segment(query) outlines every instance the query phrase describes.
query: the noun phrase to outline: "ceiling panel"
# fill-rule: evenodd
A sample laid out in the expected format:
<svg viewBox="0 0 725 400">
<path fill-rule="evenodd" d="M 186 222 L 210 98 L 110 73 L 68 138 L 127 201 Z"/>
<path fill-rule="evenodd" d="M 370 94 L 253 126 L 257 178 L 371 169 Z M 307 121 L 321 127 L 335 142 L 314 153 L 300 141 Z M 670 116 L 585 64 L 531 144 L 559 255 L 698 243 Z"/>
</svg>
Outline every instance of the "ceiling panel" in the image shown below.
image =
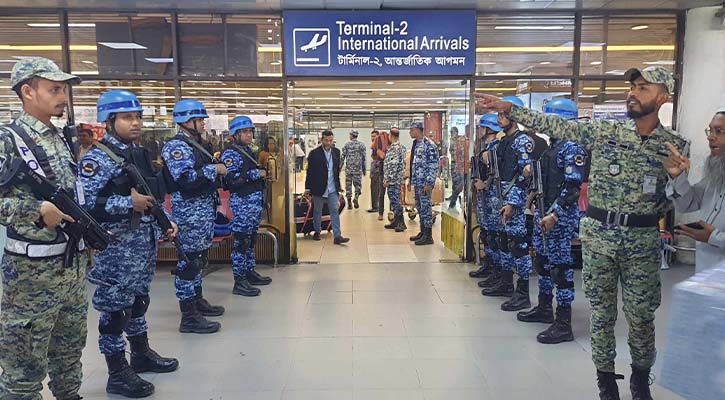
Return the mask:
<svg viewBox="0 0 725 400">
<path fill-rule="evenodd" d="M 639 9 L 659 10 L 664 9 L 688 9 L 722 4 L 722 0 L 528 0 L 380 0 L 210 0 L 175 0 L 172 5 L 166 0 L 131 1 L 127 0 L 94 0 L 91 7 L 100 10 L 156 10 L 169 8 L 193 10 L 238 11 L 279 11 L 285 9 L 422 9 L 457 8 L 477 9 L 481 11 L 492 10 L 510 10 L 573 9 L 577 8 L 594 10 Z M 88 0 L 3 0 L 0 8 L 54 8 L 89 9 Z"/>
</svg>

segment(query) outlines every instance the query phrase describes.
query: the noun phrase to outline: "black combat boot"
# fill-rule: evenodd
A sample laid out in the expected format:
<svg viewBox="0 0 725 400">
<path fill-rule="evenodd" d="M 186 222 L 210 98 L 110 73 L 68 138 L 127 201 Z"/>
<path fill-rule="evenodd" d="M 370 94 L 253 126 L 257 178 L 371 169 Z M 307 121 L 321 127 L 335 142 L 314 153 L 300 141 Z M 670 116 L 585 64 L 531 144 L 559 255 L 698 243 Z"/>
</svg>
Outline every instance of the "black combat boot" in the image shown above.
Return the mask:
<svg viewBox="0 0 725 400">
<path fill-rule="evenodd" d="M 501 310 L 506 311 L 517 311 L 529 308 L 531 307 L 529 292 L 529 280 L 518 279 L 516 289 L 511 299 L 505 302 L 501 306 Z"/>
<path fill-rule="evenodd" d="M 246 274 L 246 278 L 250 285 L 261 286 L 268 285 L 272 282 L 272 278 L 263 276 L 259 274 L 256 270 L 252 270 Z"/>
<path fill-rule="evenodd" d="M 423 228 L 423 236 L 415 242 L 416 247 L 417 246 L 426 245 L 430 245 L 434 244 L 434 241 L 432 235 L 432 229 L 433 228 L 429 227 L 427 228 Z"/>
<path fill-rule="evenodd" d="M 352 198 L 351 197 L 347 197 L 347 209 L 350 210 L 353 208 Z"/>
<path fill-rule="evenodd" d="M 402 232 L 406 230 L 407 228 L 406 224 L 405 223 L 403 214 L 399 214 L 398 219 L 398 223 L 395 227 L 395 232 Z"/>
<path fill-rule="evenodd" d="M 130 367 L 125 357 L 125 353 L 110 355 L 105 356 L 109 375 L 106 388 L 106 393 L 120 395 L 129 398 L 140 398 L 147 397 L 153 394 L 155 389 L 153 384 L 139 377 Z"/>
<path fill-rule="evenodd" d="M 179 301 L 182 316 L 179 331 L 182 333 L 194 333 L 207 334 L 216 332 L 221 328 L 221 324 L 217 322 L 213 322 L 209 321 L 201 315 L 197 309 L 197 304 L 196 300 Z"/>
<path fill-rule="evenodd" d="M 479 269 L 474 271 L 469 271 L 469 277 L 474 278 L 483 279 L 487 278 L 492 274 L 493 266 L 491 258 L 486 254 L 481 261 L 481 265 Z"/>
<path fill-rule="evenodd" d="M 552 304 L 553 296 L 539 293 L 538 300 L 538 305 L 529 311 L 527 312 L 519 312 L 517 315 L 517 319 L 522 322 L 532 322 L 547 323 L 551 324 L 554 320 Z"/>
<path fill-rule="evenodd" d="M 359 204 L 358 197 L 360 197 L 356 195 L 353 201 L 354 205 L 354 208 L 357 209 L 359 208 Z"/>
<path fill-rule="evenodd" d="M 554 322 L 549 328 L 537 335 L 537 342 L 544 344 L 556 344 L 564 342 L 569 342 L 574 340 L 574 337 L 571 325 L 571 307 L 564 307 L 558 306 L 556 312 L 556 319 Z"/>
<path fill-rule="evenodd" d="M 136 336 L 129 336 L 128 340 L 130 344 L 131 352 L 131 368 L 137 373 L 147 372 L 164 373 L 175 371 L 179 364 L 177 359 L 161 357 L 159 354 L 150 348 L 147 333 Z"/>
<path fill-rule="evenodd" d="M 511 297 L 514 291 L 513 280 L 513 271 L 502 271 L 500 280 L 490 287 L 482 289 L 482 295 L 486 296 L 497 297 Z"/>
<path fill-rule="evenodd" d="M 262 291 L 258 288 L 251 286 L 250 282 L 245 277 L 241 277 L 235 276 L 234 279 L 235 281 L 233 289 L 233 295 L 239 295 L 249 297 L 253 297 L 258 296 Z"/>
<path fill-rule="evenodd" d="M 196 308 L 202 316 L 220 316 L 224 314 L 225 310 L 224 306 L 214 306 L 210 304 L 207 300 L 203 298 L 203 291 L 201 286 L 199 287 L 195 287 L 195 294 Z"/>
<path fill-rule="evenodd" d="M 487 278 L 483 280 L 478 282 L 478 286 L 481 288 L 489 288 L 495 285 L 499 282 L 501 278 L 502 268 L 500 265 L 493 265 L 492 272 Z"/>
<path fill-rule="evenodd" d="M 630 392 L 631 390 L 633 400 L 653 400 L 650 391 L 650 386 L 652 382 L 650 378 L 650 369 L 640 369 L 632 365 L 632 374 L 630 380 Z"/>
<path fill-rule="evenodd" d="M 398 224 L 399 215 L 396 214 L 393 219 L 389 224 L 384 225 L 384 228 L 387 229 L 395 229 Z"/>
<path fill-rule="evenodd" d="M 599 390 L 599 400 L 620 400 L 618 388 L 616 380 L 624 379 L 624 375 L 619 375 L 611 372 L 607 372 L 597 371 L 597 383 Z"/>
<path fill-rule="evenodd" d="M 420 231 L 417 235 L 409 237 L 409 240 L 414 242 L 422 238 L 424 234 L 423 232 L 424 228 L 421 226 Z"/>
</svg>

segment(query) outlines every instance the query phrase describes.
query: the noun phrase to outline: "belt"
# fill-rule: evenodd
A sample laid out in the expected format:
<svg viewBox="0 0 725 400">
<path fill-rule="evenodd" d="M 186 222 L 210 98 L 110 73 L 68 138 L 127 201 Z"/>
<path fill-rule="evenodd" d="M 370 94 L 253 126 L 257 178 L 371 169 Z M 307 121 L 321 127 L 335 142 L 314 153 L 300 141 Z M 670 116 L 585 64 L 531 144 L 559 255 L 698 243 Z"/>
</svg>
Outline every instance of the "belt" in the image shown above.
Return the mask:
<svg viewBox="0 0 725 400">
<path fill-rule="evenodd" d="M 655 214 L 640 215 L 636 214 L 627 214 L 604 210 L 590 205 L 587 210 L 586 216 L 599 221 L 608 226 L 615 226 L 636 227 L 640 228 L 649 227 L 655 227 L 659 226 L 660 216 Z"/>
<path fill-rule="evenodd" d="M 59 256 L 64 254 L 67 246 L 67 242 L 51 244 L 34 243 L 7 237 L 4 250 L 13 255 L 26 256 L 30 258 L 46 258 Z M 78 245 L 78 250 L 81 251 L 85 248 L 82 238 Z"/>
</svg>

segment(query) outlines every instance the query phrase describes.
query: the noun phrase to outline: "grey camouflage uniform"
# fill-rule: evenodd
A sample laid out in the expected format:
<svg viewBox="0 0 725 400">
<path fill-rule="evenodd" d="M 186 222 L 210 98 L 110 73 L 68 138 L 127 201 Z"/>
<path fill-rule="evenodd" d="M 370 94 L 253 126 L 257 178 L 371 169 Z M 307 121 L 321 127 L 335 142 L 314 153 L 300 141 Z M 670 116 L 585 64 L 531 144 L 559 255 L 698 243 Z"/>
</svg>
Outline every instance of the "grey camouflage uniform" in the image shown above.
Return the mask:
<svg viewBox="0 0 725 400">
<path fill-rule="evenodd" d="M 617 284 L 621 281 L 625 316 L 629 323 L 629 344 L 633 366 L 643 370 L 653 367 L 656 353 L 654 323 L 655 311 L 660 304 L 661 286 L 659 274 L 661 243 L 657 226 L 643 228 L 629 227 L 613 224 L 608 225 L 589 217 L 581 219 L 580 233 L 584 262 L 583 278 L 586 294 L 591 304 L 592 357 L 596 368 L 603 372 L 614 372 L 616 352 L 614 329 L 617 316 Z M 623 121 L 592 120 L 586 123 L 579 123 L 513 106 L 511 116 L 521 124 L 545 132 L 550 132 L 558 138 L 577 142 L 591 154 L 590 185 L 588 191 L 590 206 L 610 211 L 614 213 L 663 216 L 672 207 L 665 194 L 667 175 L 661 163 L 669 153 L 664 143 L 670 142 L 682 151 L 686 146 L 686 140 L 675 132 L 660 125 L 654 130 L 645 142 L 641 139 L 633 120 Z M 671 94 L 674 88 L 674 78 L 664 68 L 647 68 L 641 72 L 645 81 L 666 84 Z"/>
<path fill-rule="evenodd" d="M 362 176 L 365 172 L 366 167 L 365 162 L 365 158 L 367 150 L 366 146 L 356 138 L 346 143 L 343 147 L 341 155 L 341 166 L 344 165 L 345 171 L 345 189 L 348 200 L 352 198 L 352 189 L 354 184 L 356 198 L 360 196 L 362 192 Z"/>
</svg>

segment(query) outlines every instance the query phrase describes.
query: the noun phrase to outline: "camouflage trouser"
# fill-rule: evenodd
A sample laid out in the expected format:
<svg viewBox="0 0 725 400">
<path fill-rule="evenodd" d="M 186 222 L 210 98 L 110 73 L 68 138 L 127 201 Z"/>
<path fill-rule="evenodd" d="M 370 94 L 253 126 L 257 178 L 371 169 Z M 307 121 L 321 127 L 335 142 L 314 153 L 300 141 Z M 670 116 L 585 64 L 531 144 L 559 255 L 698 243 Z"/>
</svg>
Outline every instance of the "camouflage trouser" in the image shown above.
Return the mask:
<svg viewBox="0 0 725 400">
<path fill-rule="evenodd" d="M 618 281 L 622 284 L 623 309 L 629 325 L 629 334 L 628 341 L 633 365 L 639 368 L 648 369 L 654 365 L 656 355 L 654 321 L 656 309 L 660 306 L 661 286 L 659 271 L 661 260 L 661 246 L 658 228 L 630 228 L 608 227 L 593 219 L 585 218 L 581 222 L 580 233 L 584 263 L 583 272 L 584 288 L 591 305 L 592 358 L 597 369 L 606 372 L 614 372 L 616 352 L 616 342 L 614 332 L 617 317 Z"/>
<path fill-rule="evenodd" d="M 516 272 L 519 278 L 524 280 L 528 280 L 532 267 L 532 263 L 531 258 L 528 252 L 528 248 L 526 226 L 526 217 L 523 208 L 514 206 L 512 217 L 505 222 L 505 232 L 507 237 L 509 254 L 513 257 L 516 268 Z M 503 265 L 505 271 L 511 270 L 511 266 Z"/>
<path fill-rule="evenodd" d="M 242 277 L 255 269 L 255 248 L 257 235 L 257 231 L 260 225 L 263 208 L 263 197 L 262 192 L 255 192 L 242 196 L 232 195 L 230 202 L 234 217 L 232 223 L 232 229 L 234 236 L 234 246 L 231 257 L 233 274 L 238 277 Z"/>
<path fill-rule="evenodd" d="M 391 211 L 396 215 L 401 215 L 403 212 L 403 208 L 401 202 L 401 184 L 390 184 L 387 189 L 390 206 Z"/>
<path fill-rule="evenodd" d="M 578 206 L 565 209 L 565 215 L 559 216 L 559 219 L 550 232 L 546 233 L 547 248 L 544 249 L 542 234 L 540 210 L 537 209 L 534 215 L 534 221 L 532 242 L 536 253 L 536 270 L 539 275 L 538 285 L 540 294 L 552 295 L 554 286 L 556 283 L 556 298 L 558 306 L 567 307 L 571 306 L 575 296 L 574 283 L 574 271 L 572 267 L 573 261 L 571 254 L 571 241 L 573 240 L 578 223 Z"/>
<path fill-rule="evenodd" d="M 359 197 L 362 192 L 362 174 L 351 174 L 345 173 L 345 184 L 346 198 L 351 199 L 353 195 L 352 189 L 354 184 L 355 192 L 355 198 Z"/>
<path fill-rule="evenodd" d="M 2 263 L 3 290 L 0 317 L 0 367 L 3 371 L 0 381 L 0 400 L 42 400 L 40 393 L 46 373 L 50 375 L 49 387 L 56 399 L 69 399 L 77 394 L 82 382 L 81 353 L 86 344 L 88 303 L 85 294 L 85 270 L 89 256 L 85 253 L 77 255 L 74 267 L 64 269 L 61 257 L 31 260 L 27 258 L 5 254 Z"/>
<path fill-rule="evenodd" d="M 420 185 L 418 186 L 414 186 L 415 197 L 416 207 L 420 216 L 421 226 L 423 228 L 431 228 L 433 224 L 432 205 L 431 203 L 432 195 L 431 193 L 426 194 L 424 190 L 424 186 Z"/>
</svg>

